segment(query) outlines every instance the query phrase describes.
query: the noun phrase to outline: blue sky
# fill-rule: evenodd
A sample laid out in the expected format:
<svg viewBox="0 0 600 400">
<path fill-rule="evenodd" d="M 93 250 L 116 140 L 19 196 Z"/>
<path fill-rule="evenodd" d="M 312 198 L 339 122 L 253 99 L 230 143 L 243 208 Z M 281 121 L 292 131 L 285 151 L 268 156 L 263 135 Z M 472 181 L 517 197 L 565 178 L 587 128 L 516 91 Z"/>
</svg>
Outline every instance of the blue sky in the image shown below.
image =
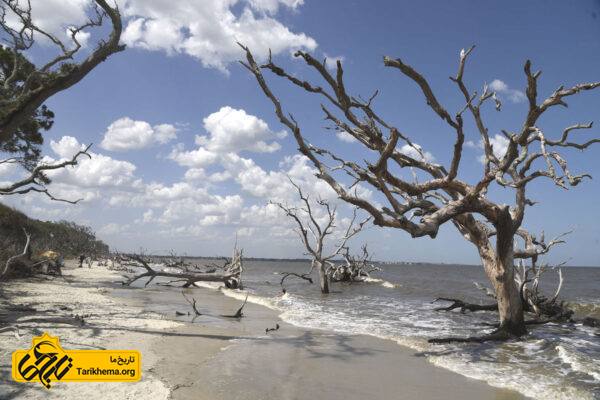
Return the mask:
<svg viewBox="0 0 600 400">
<path fill-rule="evenodd" d="M 473 91 L 493 81 L 504 106 L 499 114 L 489 107 L 484 112 L 493 137 L 501 129 L 518 130 L 525 114 L 523 61 L 530 58 L 535 69 L 543 69 L 539 89 L 540 97 L 548 95 L 559 86 L 600 80 L 600 2 L 504 1 L 420 1 L 212 0 L 208 1 L 120 0 L 127 28 L 123 39 L 129 49 L 108 59 L 78 85 L 52 98 L 47 104 L 56 114 L 56 123 L 46 137 L 45 154 L 57 160 L 83 143 L 94 143 L 95 161 L 54 177 L 54 192 L 86 199 L 76 206 L 57 204 L 34 196 L 10 198 L 8 202 L 40 219 L 71 219 L 92 226 L 103 240 L 119 250 L 175 251 L 188 254 L 209 255 L 228 253 L 236 237 L 250 256 L 297 257 L 303 251 L 286 220 L 265 204 L 270 200 L 294 202 L 293 194 L 285 184 L 286 173 L 325 197 L 335 197 L 313 178 L 309 165 L 297 155 L 295 141 L 275 119 L 271 105 L 262 95 L 251 75 L 234 61 L 242 57 L 231 38 L 246 42 L 262 57 L 271 46 L 277 62 L 296 75 L 316 80 L 315 76 L 289 54 L 299 46 L 321 57 L 342 58 L 347 86 L 352 93 L 367 96 L 380 89 L 375 108 L 440 162 L 447 165 L 454 135 L 427 107 L 417 87 L 397 71 L 383 68 L 382 56 L 400 57 L 427 77 L 441 102 L 453 113 L 463 106 L 455 85 L 447 78 L 456 73 L 459 49 L 476 45 L 466 70 L 466 80 Z M 567 244 L 554 250 L 549 261 L 571 260 L 571 264 L 600 265 L 600 210 L 594 206 L 600 193 L 598 180 L 590 180 L 567 192 L 543 180 L 530 186 L 530 197 L 541 204 L 528 209 L 524 227 L 553 236 L 574 228 Z M 405 232 L 371 227 L 353 242 L 367 242 L 378 259 L 394 259 L 478 263 L 477 251 L 448 224 L 435 239 L 412 239 Z M 278 79 L 269 80 L 286 107 L 299 121 L 310 140 L 359 160 L 366 156 L 358 144 L 345 142 L 326 129 L 317 98 L 303 94 Z M 545 131 L 557 137 L 568 124 L 600 120 L 600 91 L 570 99 L 568 109 L 555 110 L 540 121 Z M 57 2 L 53 13 L 42 11 L 36 16 L 43 25 L 59 30 L 81 18 L 84 0 Z M 473 146 L 465 148 L 461 175 L 471 183 L 481 175 L 479 139 L 471 123 L 466 134 Z M 572 170 L 600 174 L 600 148 L 592 148 L 585 153 L 566 152 Z M 488 196 L 501 201 L 512 201 L 508 191 L 495 189 Z M 31 54 L 33 60 L 43 59 L 50 50 L 42 46 Z M 348 208 L 340 204 L 340 216 L 348 217 Z M 90 47 L 97 37 L 92 33 Z"/>
</svg>

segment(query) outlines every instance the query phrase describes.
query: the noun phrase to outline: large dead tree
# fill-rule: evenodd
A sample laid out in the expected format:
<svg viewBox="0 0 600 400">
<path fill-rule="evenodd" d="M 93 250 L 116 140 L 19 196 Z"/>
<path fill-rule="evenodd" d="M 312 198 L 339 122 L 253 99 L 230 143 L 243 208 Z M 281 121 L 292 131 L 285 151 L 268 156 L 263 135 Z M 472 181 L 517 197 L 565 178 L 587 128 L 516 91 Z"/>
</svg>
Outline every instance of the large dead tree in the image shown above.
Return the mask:
<svg viewBox="0 0 600 400">
<path fill-rule="evenodd" d="M 105 0 L 95 0 L 91 2 L 90 17 L 87 22 L 79 26 L 69 28 L 68 39 L 63 39 L 58 35 L 41 28 L 32 17 L 32 8 L 29 0 L 0 0 L 0 39 L 11 52 L 14 60 L 12 70 L 0 78 L 0 91 L 2 95 L 0 101 L 0 143 L 9 139 L 17 130 L 44 102 L 57 93 L 71 87 L 80 81 L 97 66 L 113 54 L 124 50 L 125 46 L 119 43 L 122 31 L 122 21 L 117 5 L 112 6 Z M 30 73 L 23 83 L 16 86 L 12 84 L 19 74 L 21 68 L 22 54 L 31 49 L 39 39 L 49 42 L 58 51 L 54 57 L 38 65 L 36 69 Z M 99 41 L 93 52 L 81 61 L 75 61 L 83 45 L 77 36 L 88 29 L 101 26 L 106 18 L 110 19 L 112 29 L 107 39 Z"/>
<path fill-rule="evenodd" d="M 317 177 L 328 183 L 341 199 L 368 212 L 376 225 L 404 230 L 413 237 L 436 237 L 442 223 L 452 222 L 463 236 L 476 247 L 485 271 L 497 295 L 500 321 L 499 328 L 487 339 L 503 339 L 523 335 L 526 331 L 520 294 L 514 279 L 514 258 L 527 259 L 548 251 L 552 244 L 539 243 L 522 249 L 514 249 L 515 238 L 521 231 L 526 207 L 535 204 L 526 195 L 527 184 L 544 177 L 562 188 L 579 184 L 589 174 L 575 175 L 570 172 L 566 160 L 556 151 L 567 147 L 584 150 L 600 139 L 592 139 L 580 143 L 570 140 L 573 134 L 591 128 L 592 124 L 577 124 L 566 128 L 558 139 L 553 139 L 537 124 L 541 116 L 557 106 L 565 106 L 568 97 L 600 87 L 600 82 L 579 84 L 568 88 L 561 86 L 543 100 L 538 100 L 538 81 L 541 71 L 533 72 L 529 60 L 525 63 L 524 70 L 527 81 L 526 93 L 528 108 L 523 124 L 517 131 L 501 131 L 508 143 L 503 155 L 494 149 L 482 113 L 482 107 L 494 100 L 496 110 L 501 110 L 501 102 L 486 84 L 480 94 L 469 90 L 463 78 L 466 62 L 473 49 L 461 50 L 457 74 L 452 78 L 465 105 L 452 115 L 441 105 L 425 77 L 399 58 L 383 57 L 384 65 L 400 72 L 419 87 L 429 107 L 448 127 L 455 139 L 448 167 L 425 160 L 421 149 L 400 129 L 380 116 L 372 106 L 378 91 L 366 101 L 349 94 L 344 79 L 344 71 L 339 60 L 335 72 L 330 72 L 325 63 L 302 51 L 294 53 L 323 80 L 324 86 L 303 80 L 287 72 L 270 59 L 264 65 L 258 65 L 249 49 L 243 46 L 247 60 L 241 62 L 254 76 L 265 95 L 273 103 L 278 120 L 292 132 L 301 153 L 307 157 L 318 170 Z M 365 154 L 370 160 L 348 161 L 329 150 L 317 147 L 307 141 L 300 125 L 282 106 L 263 75 L 265 70 L 322 99 L 321 110 L 336 130 L 352 136 L 366 149 L 375 153 Z M 483 143 L 484 163 L 481 177 L 474 185 L 458 177 L 465 139 L 465 118 L 468 113 L 472 118 Z M 486 195 L 492 184 L 514 189 L 514 202 L 512 206 L 495 202 Z M 358 195 L 349 189 L 359 182 L 367 185 L 381 195 L 386 204 L 381 206 Z M 402 171 L 413 170 L 421 181 L 404 179 Z M 344 171 L 352 180 L 348 187 L 343 184 L 338 171 Z M 411 153 L 401 151 L 400 143 L 412 149 Z M 324 160 L 337 164 L 330 168 Z"/>
<path fill-rule="evenodd" d="M 329 238 L 334 232 L 336 227 L 337 209 L 333 207 L 324 199 L 317 199 L 313 202 L 302 190 L 299 186 L 290 179 L 291 184 L 296 188 L 302 205 L 298 207 L 290 206 L 277 202 L 270 202 L 278 207 L 289 217 L 294 220 L 297 226 L 297 232 L 311 258 L 311 268 L 309 273 L 301 275 L 295 274 L 288 274 L 282 278 L 281 284 L 287 276 L 294 275 L 310 281 L 308 277 L 314 269 L 318 270 L 321 292 L 329 294 L 329 275 L 328 270 L 334 267 L 332 260 L 343 251 L 349 239 L 361 231 L 365 224 L 369 221 L 370 217 L 356 224 L 357 214 L 357 209 L 353 208 L 353 216 L 338 244 L 334 244 L 332 249 L 327 248 Z M 320 222 L 313 207 L 320 207 L 324 214 L 323 222 Z"/>
</svg>

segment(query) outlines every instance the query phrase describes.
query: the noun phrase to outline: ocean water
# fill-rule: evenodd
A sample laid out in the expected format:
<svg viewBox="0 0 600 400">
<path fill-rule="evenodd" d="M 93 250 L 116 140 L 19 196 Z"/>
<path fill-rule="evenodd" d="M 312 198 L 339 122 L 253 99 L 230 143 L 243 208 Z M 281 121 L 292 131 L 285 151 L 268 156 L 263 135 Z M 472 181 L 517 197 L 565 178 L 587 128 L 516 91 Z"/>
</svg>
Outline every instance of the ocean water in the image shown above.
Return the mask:
<svg viewBox="0 0 600 400">
<path fill-rule="evenodd" d="M 494 386 L 513 389 L 527 396 L 538 399 L 600 399 L 600 330 L 579 325 L 569 328 L 554 324 L 531 327 L 525 340 L 503 343 L 431 345 L 426 340 L 433 337 L 479 335 L 492 329 L 484 324 L 496 322 L 496 314 L 483 312 L 469 313 L 433 311 L 437 307 L 448 303 L 431 303 L 435 297 L 453 297 L 483 304 L 491 301 L 473 282 L 488 283 L 481 267 L 437 265 L 382 265 L 382 271 L 373 273 L 371 281 L 363 283 L 334 283 L 330 295 L 321 295 L 316 278 L 314 284 L 290 276 L 285 282 L 287 293 L 282 295 L 280 283 L 281 272 L 306 272 L 309 268 L 308 263 L 279 261 L 246 261 L 244 275 L 245 291 L 222 289 L 225 294 L 242 300 L 249 294 L 248 300 L 277 310 L 284 321 L 300 327 L 329 330 L 341 333 L 370 335 L 389 340 L 411 348 L 425 356 L 433 364 L 488 383 Z M 568 302 L 579 318 L 587 316 L 600 317 L 600 268 L 565 267 L 562 272 L 565 279 L 560 298 Z M 542 290 L 550 296 L 554 293 L 559 278 L 555 271 L 549 270 L 543 278 Z M 203 286 L 215 288 L 211 283 Z"/>
</svg>

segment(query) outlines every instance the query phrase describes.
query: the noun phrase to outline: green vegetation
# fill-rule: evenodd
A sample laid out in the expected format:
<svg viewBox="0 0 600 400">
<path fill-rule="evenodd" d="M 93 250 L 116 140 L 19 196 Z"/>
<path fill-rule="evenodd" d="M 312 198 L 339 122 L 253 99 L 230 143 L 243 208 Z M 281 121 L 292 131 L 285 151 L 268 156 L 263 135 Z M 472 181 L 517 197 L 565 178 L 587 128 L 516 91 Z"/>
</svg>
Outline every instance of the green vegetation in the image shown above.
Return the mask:
<svg viewBox="0 0 600 400">
<path fill-rule="evenodd" d="M 78 225 L 72 222 L 64 221 L 55 222 L 35 220 L 16 210 L 0 203 L 0 265 L 3 265 L 8 258 L 22 252 L 26 241 L 24 229 L 31 235 L 31 243 L 30 256 L 35 259 L 38 254 L 48 250 L 53 250 L 59 253 L 65 258 L 78 256 L 82 254 L 90 256 L 105 254 L 109 252 L 109 246 L 96 238 L 94 233 L 89 227 Z"/>
</svg>

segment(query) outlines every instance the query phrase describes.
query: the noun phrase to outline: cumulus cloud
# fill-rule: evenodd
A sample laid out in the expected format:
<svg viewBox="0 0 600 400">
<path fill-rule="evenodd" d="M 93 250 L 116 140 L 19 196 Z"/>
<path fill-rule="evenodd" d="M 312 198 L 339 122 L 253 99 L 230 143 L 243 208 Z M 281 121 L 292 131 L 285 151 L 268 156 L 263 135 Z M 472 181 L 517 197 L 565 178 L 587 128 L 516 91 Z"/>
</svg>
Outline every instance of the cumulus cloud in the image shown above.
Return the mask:
<svg viewBox="0 0 600 400">
<path fill-rule="evenodd" d="M 254 10 L 259 11 L 266 12 L 271 14 L 275 14 L 279 10 L 279 6 L 283 5 L 291 9 L 295 9 L 303 4 L 305 0 L 247 0 L 250 5 Z"/>
<path fill-rule="evenodd" d="M 274 55 L 302 48 L 313 51 L 317 46 L 317 41 L 303 33 L 295 33 L 274 17 L 282 7 L 295 10 L 303 4 L 303 0 L 181 0 L 175 1 L 153 0 L 117 0 L 124 22 L 125 28 L 122 35 L 122 40 L 126 45 L 153 51 L 163 51 L 169 54 L 187 54 L 199 60 L 205 67 L 218 69 L 225 72 L 229 63 L 237 61 L 242 54 L 237 42 L 243 43 L 252 49 L 256 57 L 263 59 L 267 57 L 270 48 Z M 90 0 L 31 0 L 33 20 L 39 27 L 68 41 L 68 27 L 80 25 L 87 22 L 91 4 Z M 15 15 L 8 13 L 7 18 L 9 24 L 18 29 L 18 21 Z M 78 38 L 87 44 L 89 32 L 79 34 Z M 50 41 L 40 36 L 40 43 L 50 43 Z"/>
<path fill-rule="evenodd" d="M 209 136 L 196 136 L 196 143 L 205 147 L 209 150 L 217 153 L 234 152 L 245 150 L 256 152 L 265 152 L 269 153 L 279 150 L 281 146 L 276 142 L 267 143 L 268 140 L 286 137 L 286 131 L 275 133 L 271 131 L 266 122 L 252 115 L 247 114 L 243 109 L 234 109 L 228 106 L 224 106 L 218 111 L 211 114 L 203 120 L 204 128 L 209 132 Z"/>
<path fill-rule="evenodd" d="M 119 151 L 136 150 L 148 147 L 154 144 L 164 144 L 176 138 L 177 134 L 177 128 L 169 124 L 163 124 L 152 126 L 147 122 L 133 120 L 128 117 L 124 117 L 115 121 L 109 125 L 100 146 L 101 148 L 112 151 Z"/>
<path fill-rule="evenodd" d="M 122 36 L 124 43 L 131 47 L 136 47 L 148 50 L 161 50 L 169 54 L 181 53 L 189 55 L 199 60 L 203 66 L 226 71 L 228 64 L 239 59 L 242 54 L 237 42 L 247 45 L 260 60 L 268 55 L 269 49 L 275 54 L 302 48 L 313 50 L 317 47 L 316 41 L 303 33 L 295 33 L 273 17 L 281 4 L 294 9 L 304 2 L 296 0 L 248 0 L 241 2 L 237 0 L 205 0 L 201 2 L 193 0 L 180 0 L 176 2 L 139 0 L 124 0 L 123 14 L 130 19 Z M 234 6 L 242 4 L 242 9 L 237 15 L 233 10 Z"/>
<path fill-rule="evenodd" d="M 337 132 L 336 133 L 336 137 L 340 140 L 348 143 L 352 143 L 357 142 L 357 139 L 346 131 L 339 131 Z"/>
<path fill-rule="evenodd" d="M 90 152 L 91 158 L 81 157 L 77 166 L 70 168 L 65 168 L 46 172 L 55 183 L 69 184 L 78 187 L 93 188 L 112 187 L 116 187 L 136 184 L 134 173 L 136 169 L 135 165 L 127 161 L 116 160 L 110 157 L 100 154 Z M 76 152 L 85 148 L 85 145 L 79 143 L 76 138 L 69 136 L 63 136 L 58 142 L 53 140 L 49 143 L 51 148 L 61 159 L 70 159 Z M 47 163 L 53 163 L 59 161 L 46 156 L 43 161 Z"/>
<path fill-rule="evenodd" d="M 324 55 L 326 59 L 326 67 L 331 70 L 336 70 L 337 68 L 337 61 L 339 61 L 343 63 L 345 61 L 345 57 L 343 56 L 331 56 L 326 53 Z"/>
<path fill-rule="evenodd" d="M 433 162 L 435 159 L 431 152 L 423 151 L 421 146 L 413 142 L 413 146 L 406 144 L 401 147 L 400 152 L 412 158 L 419 160 L 423 160 L 429 162 Z"/>
<path fill-rule="evenodd" d="M 168 157 L 182 166 L 190 168 L 185 175 L 185 180 L 208 180 L 212 182 L 221 182 L 229 179 L 233 174 L 228 170 L 207 175 L 204 169 L 209 166 L 218 163 L 225 164 L 229 166 L 240 165 L 241 160 L 247 160 L 237 156 L 238 152 L 245 151 L 260 153 L 270 153 L 278 150 L 282 147 L 275 140 L 287 136 L 285 131 L 273 132 L 265 121 L 247 113 L 243 110 L 226 106 L 203 119 L 204 127 L 208 134 L 203 136 L 196 136 L 196 143 L 199 147 L 194 150 L 186 150 L 184 145 L 180 143 L 174 147 Z"/>
<path fill-rule="evenodd" d="M 197 150 L 185 151 L 183 144 L 176 145 L 168 157 L 178 163 L 179 165 L 197 169 L 201 169 L 214 163 L 218 160 L 219 155 L 206 149 L 200 146 Z"/>
<path fill-rule="evenodd" d="M 498 79 L 494 79 L 489 85 L 490 89 L 507 97 L 511 102 L 516 103 L 523 103 L 526 99 L 526 95 L 522 91 L 515 89 L 510 88 L 506 83 Z"/>
<path fill-rule="evenodd" d="M 509 144 L 509 140 L 504 136 L 496 133 L 493 137 L 490 137 L 490 144 L 492 147 L 493 154 L 498 158 L 502 158 L 506 153 Z M 484 148 L 483 141 L 480 140 L 479 144 L 476 146 L 468 146 L 471 147 L 476 147 L 482 149 Z M 478 157 L 478 159 L 481 163 L 485 163 L 485 155 L 483 154 Z"/>
</svg>

